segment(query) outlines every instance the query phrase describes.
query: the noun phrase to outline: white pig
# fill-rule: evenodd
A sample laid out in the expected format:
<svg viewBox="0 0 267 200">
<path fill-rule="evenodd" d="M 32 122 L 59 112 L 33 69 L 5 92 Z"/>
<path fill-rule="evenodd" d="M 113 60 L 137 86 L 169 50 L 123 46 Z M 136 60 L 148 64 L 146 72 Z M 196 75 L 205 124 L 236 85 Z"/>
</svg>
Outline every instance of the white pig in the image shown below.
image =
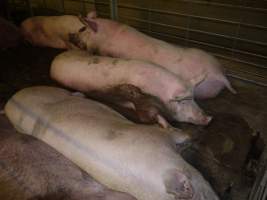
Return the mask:
<svg viewBox="0 0 267 200">
<path fill-rule="evenodd" d="M 21 132 L 35 136 L 50 145 L 71 160 L 91 175 L 97 180 L 113 189 L 131 194 L 139 200 L 217 200 L 218 198 L 209 185 L 200 174 L 200 173 L 187 163 L 176 152 L 172 145 L 171 132 L 154 126 L 137 125 L 127 120 L 119 114 L 104 105 L 88 99 L 71 95 L 71 93 L 63 89 L 48 87 L 31 87 L 18 92 L 9 100 L 5 107 L 5 111 L 12 124 Z M 175 133 L 179 138 L 179 134 Z M 183 132 L 181 136 L 183 139 Z"/>
<path fill-rule="evenodd" d="M 195 85 L 194 92 L 195 97 L 200 98 L 208 98 L 215 97 L 225 86 L 235 94 L 235 91 L 225 76 L 221 68 L 221 65 L 215 57 L 202 50 L 194 48 L 185 48 L 176 46 L 144 34 L 129 26 L 108 19 L 98 18 L 95 12 L 90 12 L 84 20 L 88 22 L 88 29 L 85 29 L 77 34 L 76 36 L 90 52 L 92 49 L 103 55 L 108 55 L 116 57 L 136 59 L 148 61 L 159 65 L 180 76 L 185 80 L 189 82 L 197 78 L 201 75 L 206 75 L 205 79 L 199 84 Z"/>
<path fill-rule="evenodd" d="M 103 91 L 106 89 L 123 84 L 131 84 L 139 88 L 146 93 L 158 97 L 166 106 L 170 110 L 171 114 L 175 120 L 180 121 L 203 125 L 207 125 L 210 121 L 211 117 L 204 114 L 204 113 L 193 100 L 193 93 L 191 84 L 196 84 L 192 83 L 188 84 L 177 76 L 163 68 L 157 65 L 143 61 L 96 56 L 91 56 L 85 51 L 74 50 L 61 53 L 53 60 L 50 73 L 51 77 L 68 87 L 84 92 L 88 92 L 94 90 Z"/>
<path fill-rule="evenodd" d="M 21 26 L 21 30 L 26 40 L 35 45 L 44 46 L 63 49 L 77 48 L 73 43 L 80 45 L 79 48 L 83 48 L 82 47 L 74 33 L 78 32 L 84 28 L 84 25 L 78 16 L 66 15 L 61 16 L 38 16 L 26 19 L 22 22 Z"/>
</svg>

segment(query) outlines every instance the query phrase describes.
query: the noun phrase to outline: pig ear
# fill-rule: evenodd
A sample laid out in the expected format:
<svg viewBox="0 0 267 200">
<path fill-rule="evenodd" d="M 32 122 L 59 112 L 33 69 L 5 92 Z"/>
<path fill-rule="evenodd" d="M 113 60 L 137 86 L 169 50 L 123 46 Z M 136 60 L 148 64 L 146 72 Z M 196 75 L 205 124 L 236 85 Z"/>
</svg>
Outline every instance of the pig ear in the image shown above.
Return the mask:
<svg viewBox="0 0 267 200">
<path fill-rule="evenodd" d="M 98 26 L 95 20 L 93 19 L 95 18 L 91 18 L 87 17 L 83 19 L 85 20 L 85 21 L 88 26 L 96 33 L 98 30 Z"/>
<path fill-rule="evenodd" d="M 86 17 L 87 18 L 92 19 L 96 19 L 97 18 L 97 14 L 95 10 L 94 10 L 90 12 L 89 12 Z"/>
<path fill-rule="evenodd" d="M 196 87 L 198 85 L 206 79 L 207 75 L 206 73 L 202 73 L 204 74 L 200 74 L 199 76 L 193 78 L 189 81 L 191 86 L 192 86 L 192 88 Z"/>
<path fill-rule="evenodd" d="M 168 171 L 164 180 L 165 188 L 166 188 L 166 192 L 174 195 L 175 197 L 175 199 L 190 199 L 192 198 L 194 194 L 193 187 L 192 187 L 190 179 L 183 173 L 175 169 L 176 170 L 172 170 Z"/>
<path fill-rule="evenodd" d="M 81 98 L 85 98 L 86 97 L 85 94 L 77 91 L 76 92 L 72 92 L 71 95 L 72 96 L 80 97 Z"/>
</svg>

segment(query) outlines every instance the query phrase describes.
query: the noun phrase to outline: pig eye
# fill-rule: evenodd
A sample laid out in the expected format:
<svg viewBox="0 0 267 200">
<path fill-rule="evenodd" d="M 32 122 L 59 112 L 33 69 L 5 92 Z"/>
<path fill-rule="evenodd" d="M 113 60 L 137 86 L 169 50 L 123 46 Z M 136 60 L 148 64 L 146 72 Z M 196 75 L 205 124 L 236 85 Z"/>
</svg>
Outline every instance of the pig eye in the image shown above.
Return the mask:
<svg viewBox="0 0 267 200">
<path fill-rule="evenodd" d="M 179 103 L 186 100 L 189 101 L 189 100 L 193 100 L 193 97 L 192 96 L 189 96 L 181 98 L 177 97 L 171 100 L 172 101 L 178 102 Z"/>
<path fill-rule="evenodd" d="M 85 26 L 81 28 L 80 27 L 79 32 L 82 32 L 86 30 L 86 26 Z"/>
<path fill-rule="evenodd" d="M 193 97 L 191 96 L 187 96 L 189 97 L 186 97 L 180 100 L 193 100 Z"/>
</svg>

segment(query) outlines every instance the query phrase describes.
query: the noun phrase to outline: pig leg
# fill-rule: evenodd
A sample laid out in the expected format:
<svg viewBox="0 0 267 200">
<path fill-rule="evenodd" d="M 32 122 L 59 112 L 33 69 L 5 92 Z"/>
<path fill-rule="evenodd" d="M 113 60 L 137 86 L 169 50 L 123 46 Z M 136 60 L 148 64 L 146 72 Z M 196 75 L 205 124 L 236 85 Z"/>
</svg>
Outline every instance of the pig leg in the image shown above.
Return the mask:
<svg viewBox="0 0 267 200">
<path fill-rule="evenodd" d="M 189 178 L 184 175 L 184 173 L 182 173 L 177 170 L 170 170 L 167 174 L 165 178 L 165 183 L 166 191 L 171 194 L 176 198 L 174 199 L 192 199 L 194 195 L 194 191 Z"/>
<path fill-rule="evenodd" d="M 163 128 L 169 128 L 170 126 L 170 124 L 166 121 L 164 117 L 159 114 L 156 116 L 157 123 Z"/>
<path fill-rule="evenodd" d="M 205 80 L 194 88 L 194 94 L 196 98 L 201 99 L 213 98 L 217 96 L 224 87 L 224 86 L 223 82 L 216 80 Z"/>
<path fill-rule="evenodd" d="M 213 191 L 209 190 L 207 186 L 200 183 L 200 176 L 196 176 L 194 181 L 192 181 L 192 177 L 189 172 L 185 168 L 182 172 L 176 169 L 170 169 L 164 176 L 165 182 L 164 182 L 166 190 L 168 193 L 173 195 L 175 200 L 199 199 L 204 200 L 209 199 L 212 195 Z M 196 192 L 201 187 L 202 192 L 197 198 L 196 196 Z M 194 189 L 193 187 L 194 184 Z"/>
<path fill-rule="evenodd" d="M 79 92 L 74 92 L 71 94 L 72 96 L 83 97 L 83 98 L 86 97 L 83 93 Z"/>
</svg>

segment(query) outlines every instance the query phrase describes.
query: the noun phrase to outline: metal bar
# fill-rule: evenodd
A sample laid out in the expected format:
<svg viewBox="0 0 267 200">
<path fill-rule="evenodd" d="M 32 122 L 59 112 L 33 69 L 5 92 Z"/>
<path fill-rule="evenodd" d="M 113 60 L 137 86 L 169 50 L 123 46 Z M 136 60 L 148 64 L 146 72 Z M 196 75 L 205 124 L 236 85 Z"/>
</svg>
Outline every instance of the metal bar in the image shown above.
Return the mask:
<svg viewBox="0 0 267 200">
<path fill-rule="evenodd" d="M 190 39 L 190 35 L 191 29 L 190 31 L 191 20 L 192 18 L 191 17 L 187 17 L 187 19 L 186 28 L 183 30 L 187 31 L 185 33 L 186 45 L 188 45 L 189 37 Z"/>
<path fill-rule="evenodd" d="M 156 9 L 150 9 L 150 12 L 159 13 L 164 14 L 177 16 L 190 17 L 198 19 L 200 19 L 217 22 L 232 24 L 238 25 L 239 23 L 235 21 L 225 20 L 214 18 L 207 17 L 194 15 L 180 13 L 178 12 L 164 11 Z M 136 6 L 131 6 L 120 4 L 119 3 L 118 7 L 121 8 L 135 9 L 136 10 L 149 11 L 147 10 L 149 9 Z M 252 27 L 254 28 L 263 29 L 267 30 L 267 26 L 257 25 L 245 23 L 241 23 L 242 26 Z"/>
<path fill-rule="evenodd" d="M 82 14 L 85 15 L 86 15 L 86 6 L 85 2 L 87 1 L 80 0 L 82 8 Z"/>
<path fill-rule="evenodd" d="M 33 16 L 34 15 L 33 11 L 30 0 L 27 0 L 26 2 L 29 10 L 30 12 L 30 16 Z"/>
<path fill-rule="evenodd" d="M 61 0 L 61 5 L 63 13 L 64 15 L 65 13 L 65 4 L 64 0 Z"/>
<path fill-rule="evenodd" d="M 265 194 L 261 194 L 265 191 L 264 190 L 263 191 L 261 187 L 264 183 L 266 189 L 267 179 L 267 169 L 265 165 L 264 169 L 263 167 L 258 174 L 258 176 L 256 180 L 255 181 L 249 196 L 249 200 L 255 200 L 259 199 L 260 200 L 264 200 L 259 198 L 259 197 Z"/>
<path fill-rule="evenodd" d="M 106 17 L 109 18 L 110 16 L 110 14 L 109 13 L 101 12 L 97 12 L 98 15 L 102 17 Z"/>
<path fill-rule="evenodd" d="M 91 4 L 96 4 L 107 5 L 107 6 L 110 4 L 106 3 L 100 3 L 102 2 L 98 3 L 97 3 L 93 0 L 90 1 L 86 0 L 78 0 L 81 2 Z M 72 2 L 77 2 L 77 0 L 66 0 Z"/>
<path fill-rule="evenodd" d="M 94 3 L 97 5 L 102 5 L 109 6 L 109 3 L 102 2 L 98 2 L 98 1 Z"/>
<path fill-rule="evenodd" d="M 250 43 L 263 46 L 267 46 L 267 43 L 261 42 L 245 39 L 232 36 L 226 35 L 215 33 L 204 31 L 190 28 L 180 27 L 182 26 L 177 26 L 166 24 L 165 24 L 158 22 L 150 21 L 142 19 L 140 19 L 132 17 L 123 16 L 123 18 L 125 18 L 136 21 L 141 22 L 148 23 L 165 27 L 172 28 L 173 28 L 186 31 L 188 29 L 192 32 L 200 33 L 205 34 L 212 36 L 222 37 L 228 39 L 233 39 L 239 40 L 241 41 Z"/>
<path fill-rule="evenodd" d="M 254 83 L 253 84 L 265 87 L 267 87 L 267 84 L 260 82 L 245 78 L 246 77 L 242 77 L 234 74 L 229 74 L 228 72 L 227 76 L 230 77 L 240 80 L 250 83 Z"/>
<path fill-rule="evenodd" d="M 259 54 L 257 54 L 232 48 L 224 47 L 218 45 L 202 42 L 200 43 L 205 44 L 208 46 L 224 49 L 231 51 L 233 50 L 234 52 L 248 55 L 258 57 L 263 59 L 267 59 L 267 56 Z M 193 32 L 205 33 L 208 34 L 212 36 L 219 36 L 234 40 L 235 39 L 243 41 L 252 42 L 250 43 L 260 45 L 264 46 L 267 46 L 267 43 L 253 42 L 255 41 L 246 40 L 237 37 L 227 36 L 219 34 L 210 33 L 210 32 L 201 31 L 193 29 L 188 29 Z M 176 28 L 182 30 L 187 30 L 187 28 L 173 26 L 171 25 L 167 25 L 156 22 L 154 22 L 146 20 L 141 20 L 136 18 L 128 17 L 122 17 L 128 20 L 132 20 L 142 22 L 148 23 L 156 25 L 160 25 L 168 27 Z M 182 39 L 181 37 L 174 35 L 173 35 L 162 33 L 151 31 L 150 32 L 159 34 L 164 35 L 170 37 L 178 37 Z M 186 38 L 182 38 L 186 41 L 186 40 L 190 41 L 194 41 L 196 40 L 192 40 L 185 37 Z M 198 41 L 199 43 L 201 42 L 199 41 Z"/>
<path fill-rule="evenodd" d="M 198 41 L 190 39 L 187 41 L 191 41 L 190 42 L 198 44 L 203 45 L 210 47 L 231 51 L 231 48 L 224 47 L 208 43 Z M 186 39 L 178 36 L 166 35 L 168 34 L 154 32 L 152 31 L 143 30 L 143 32 L 153 33 L 158 35 L 170 37 L 176 39 L 178 39 L 186 41 Z M 242 64 L 243 63 L 250 64 L 256 67 L 262 68 L 265 69 L 267 68 L 266 66 L 255 64 L 256 63 L 251 63 L 246 61 L 242 61 Z M 241 54 L 241 52 L 245 54 L 251 54 L 248 52 L 239 51 Z M 241 60 L 235 59 L 231 59 L 229 60 L 233 60 L 240 61 L 241 63 Z"/>
<path fill-rule="evenodd" d="M 47 9 L 47 5 L 46 0 L 43 0 L 43 4 L 45 9 Z"/>
<path fill-rule="evenodd" d="M 6 9 L 8 9 L 6 11 L 8 21 L 9 20 L 11 20 L 10 10 L 11 10 L 9 1 L 7 1 Z"/>
<path fill-rule="evenodd" d="M 261 68 L 265 69 L 267 67 L 253 63 L 246 61 L 235 58 L 229 57 L 221 54 L 213 53 L 212 54 L 214 55 L 218 57 L 219 57 L 230 60 L 240 63 L 253 66 L 254 67 Z"/>
<path fill-rule="evenodd" d="M 243 20 L 243 17 L 241 13 L 240 12 L 239 18 L 239 22 L 236 28 L 235 35 L 236 39 L 240 34 L 241 24 Z M 237 41 L 235 38 L 232 43 L 232 55 L 233 59 L 235 56 L 234 52 L 235 52 L 234 50 L 236 49 Z M 244 3 L 244 0 L 241 2 Z"/>
<path fill-rule="evenodd" d="M 116 20 L 118 20 L 118 7 L 117 0 L 110 0 L 110 9 L 111 19 Z"/>
<path fill-rule="evenodd" d="M 263 8 L 253 7 L 244 6 L 240 5 L 226 4 L 216 2 L 206 1 L 190 0 L 180 0 L 178 1 L 191 2 L 197 4 L 203 4 L 215 6 L 225 7 L 230 8 L 234 8 L 243 9 L 259 12 L 267 12 L 267 9 Z"/>
</svg>

